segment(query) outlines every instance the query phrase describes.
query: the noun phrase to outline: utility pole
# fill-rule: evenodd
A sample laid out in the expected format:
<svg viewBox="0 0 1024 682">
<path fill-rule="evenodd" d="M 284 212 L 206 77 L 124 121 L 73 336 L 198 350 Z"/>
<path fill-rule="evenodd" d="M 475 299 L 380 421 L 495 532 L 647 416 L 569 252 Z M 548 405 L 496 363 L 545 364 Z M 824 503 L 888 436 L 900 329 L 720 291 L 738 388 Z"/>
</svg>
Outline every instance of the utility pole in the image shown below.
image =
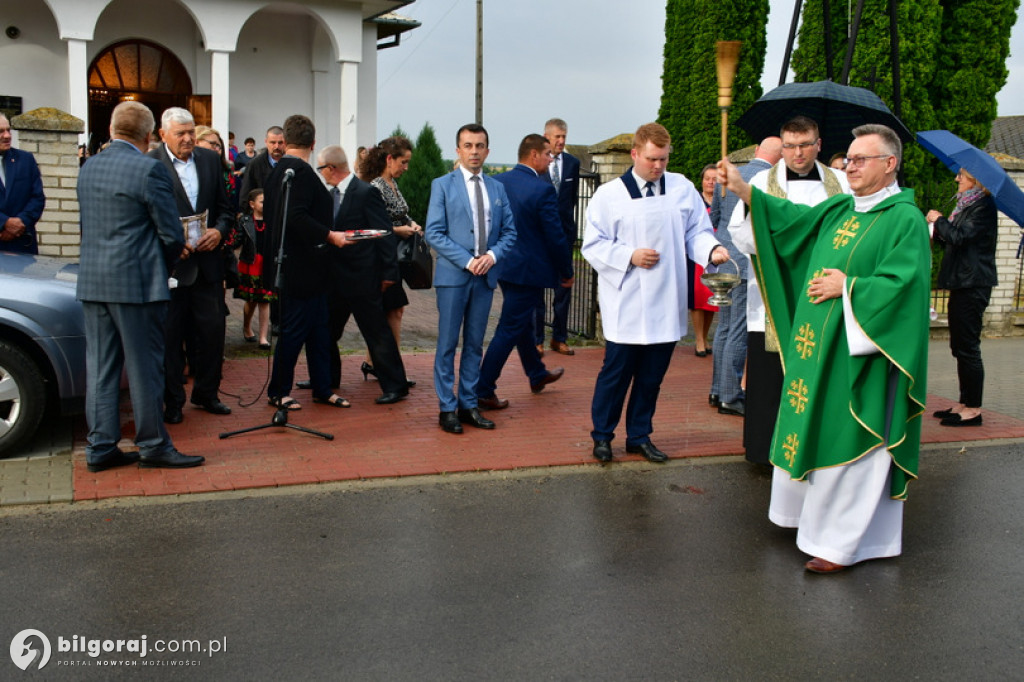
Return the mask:
<svg viewBox="0 0 1024 682">
<path fill-rule="evenodd" d="M 477 0 L 476 15 L 477 24 L 476 57 L 476 86 L 475 90 L 476 104 L 475 113 L 476 119 L 476 123 L 482 125 L 483 121 L 483 0 Z"/>
</svg>

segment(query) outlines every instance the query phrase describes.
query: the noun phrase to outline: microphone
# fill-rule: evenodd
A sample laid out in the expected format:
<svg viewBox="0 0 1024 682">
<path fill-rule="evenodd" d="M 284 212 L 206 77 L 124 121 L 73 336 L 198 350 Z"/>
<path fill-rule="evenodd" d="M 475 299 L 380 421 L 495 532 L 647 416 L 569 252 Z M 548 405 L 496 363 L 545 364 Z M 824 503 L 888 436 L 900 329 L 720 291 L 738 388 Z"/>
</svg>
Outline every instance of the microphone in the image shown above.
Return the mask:
<svg viewBox="0 0 1024 682">
<path fill-rule="evenodd" d="M 294 177 L 295 173 L 294 169 L 285 169 L 283 176 L 282 184 L 287 184 L 291 183 L 291 182 Z"/>
</svg>

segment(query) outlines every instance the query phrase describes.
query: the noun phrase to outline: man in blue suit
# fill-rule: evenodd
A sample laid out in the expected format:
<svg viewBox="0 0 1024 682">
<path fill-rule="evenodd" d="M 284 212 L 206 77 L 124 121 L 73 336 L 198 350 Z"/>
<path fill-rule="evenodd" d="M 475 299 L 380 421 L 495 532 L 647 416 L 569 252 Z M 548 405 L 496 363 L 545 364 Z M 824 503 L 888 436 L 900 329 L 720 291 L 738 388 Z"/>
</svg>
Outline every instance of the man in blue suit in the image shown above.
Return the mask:
<svg viewBox="0 0 1024 682">
<path fill-rule="evenodd" d="M 170 297 L 168 275 L 183 248 L 183 233 L 176 208 L 170 173 L 156 160 L 145 156 L 155 121 L 147 106 L 131 101 L 118 104 L 111 116 L 109 148 L 94 157 L 81 169 L 77 189 L 81 220 L 81 249 L 77 296 L 83 303 L 87 341 L 86 360 L 87 381 L 86 414 L 89 429 L 86 457 L 89 470 L 94 472 L 138 462 L 145 467 L 192 467 L 203 463 L 204 457 L 182 455 L 174 447 L 162 421 L 164 378 L 164 322 Z M 126 371 L 130 389 L 139 454 L 122 452 L 117 446 L 120 436 L 119 390 L 122 367 Z"/>
<path fill-rule="evenodd" d="M 45 197 L 40 172 L 32 154 L 13 148 L 10 121 L 0 113 L 0 251 L 5 251 L 38 254 L 38 249 L 35 226 L 43 211 L 45 204 Z"/>
<path fill-rule="evenodd" d="M 533 341 L 533 318 L 536 307 L 543 304 L 544 287 L 568 288 L 573 280 L 572 260 L 559 217 L 556 193 L 546 174 L 551 160 L 551 146 L 544 136 L 532 133 L 523 139 L 518 150 L 519 164 L 512 170 L 494 178 L 503 184 L 510 201 L 516 227 L 516 243 L 498 267 L 498 278 L 503 292 L 503 307 L 497 328 L 483 360 L 478 393 L 478 407 L 503 410 L 509 403 L 495 395 L 497 380 L 512 350 L 516 348 L 533 392 L 540 393 L 546 385 L 560 379 L 565 369 L 547 370 Z"/>
<path fill-rule="evenodd" d="M 567 134 L 567 123 L 559 118 L 552 118 L 545 123 L 544 136 L 551 145 L 552 161 L 545 175 L 556 190 L 559 216 L 565 240 L 571 253 L 577 240 L 577 225 L 575 214 L 579 185 L 580 162 L 576 157 L 564 151 Z M 574 351 L 568 345 L 568 316 L 571 300 L 571 284 L 554 287 L 552 307 L 552 337 L 550 343 L 551 350 L 564 355 L 574 355 Z M 535 341 L 539 354 L 543 354 L 545 306 L 542 299 L 535 312 Z"/>
<path fill-rule="evenodd" d="M 439 425 L 448 433 L 462 433 L 462 423 L 485 429 L 493 429 L 495 423 L 479 415 L 477 393 L 483 341 L 497 277 L 494 265 L 507 255 L 516 238 L 514 219 L 503 184 L 481 173 L 490 148 L 487 130 L 477 123 L 461 126 L 457 134 L 458 169 L 433 181 L 424 231 L 426 240 L 438 254 L 434 283 L 439 314 L 439 333 L 434 369 L 434 382 L 440 405 Z M 458 397 L 455 393 L 454 359 L 463 323 L 465 327 L 460 365 Z"/>
</svg>

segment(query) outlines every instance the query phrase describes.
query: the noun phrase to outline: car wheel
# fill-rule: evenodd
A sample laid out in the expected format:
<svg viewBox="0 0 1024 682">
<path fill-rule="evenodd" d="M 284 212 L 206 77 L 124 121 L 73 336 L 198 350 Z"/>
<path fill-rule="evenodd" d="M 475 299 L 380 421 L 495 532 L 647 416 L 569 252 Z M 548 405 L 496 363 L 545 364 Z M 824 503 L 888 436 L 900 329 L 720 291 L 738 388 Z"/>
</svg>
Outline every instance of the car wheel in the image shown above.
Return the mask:
<svg viewBox="0 0 1024 682">
<path fill-rule="evenodd" d="M 0 341 L 0 455 L 11 453 L 34 434 L 42 418 L 46 405 L 46 396 L 43 376 L 33 359 L 18 347 L 5 341 Z"/>
</svg>

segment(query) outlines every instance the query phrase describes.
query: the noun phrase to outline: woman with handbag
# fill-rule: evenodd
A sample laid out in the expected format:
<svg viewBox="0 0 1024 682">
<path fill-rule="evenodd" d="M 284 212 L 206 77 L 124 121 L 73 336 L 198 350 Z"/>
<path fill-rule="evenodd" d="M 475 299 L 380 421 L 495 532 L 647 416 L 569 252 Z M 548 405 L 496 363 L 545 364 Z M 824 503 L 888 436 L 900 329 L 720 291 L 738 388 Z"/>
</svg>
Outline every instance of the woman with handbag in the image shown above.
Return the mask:
<svg viewBox="0 0 1024 682">
<path fill-rule="evenodd" d="M 393 227 L 393 236 L 389 237 L 398 249 L 400 240 L 410 240 L 415 234 L 423 235 L 422 227 L 408 216 L 408 205 L 397 186 L 397 180 L 407 170 L 412 153 L 412 144 L 407 138 L 400 136 L 385 138 L 376 146 L 368 150 L 367 154 L 360 164 L 361 177 L 379 190 L 385 202 Z M 387 320 L 398 346 L 400 347 L 401 325 L 404 308 L 410 302 L 400 280 L 391 286 L 383 293 L 383 304 Z M 376 376 L 368 355 L 361 368 L 365 379 L 371 374 Z"/>
<path fill-rule="evenodd" d="M 998 236 L 996 207 L 990 192 L 965 169 L 961 168 L 956 177 L 958 188 L 956 207 L 947 219 L 937 210 L 930 210 L 925 218 L 934 225 L 933 237 L 936 243 L 944 244 L 945 249 L 937 280 L 937 288 L 949 290 L 948 317 L 951 352 L 956 359 L 960 393 L 958 405 L 934 412 L 934 417 L 939 418 L 942 426 L 982 426 L 981 408 L 984 378 L 984 368 L 981 355 L 980 342 L 984 311 L 988 305 L 992 288 L 998 283 L 995 262 L 995 254 Z"/>
</svg>

